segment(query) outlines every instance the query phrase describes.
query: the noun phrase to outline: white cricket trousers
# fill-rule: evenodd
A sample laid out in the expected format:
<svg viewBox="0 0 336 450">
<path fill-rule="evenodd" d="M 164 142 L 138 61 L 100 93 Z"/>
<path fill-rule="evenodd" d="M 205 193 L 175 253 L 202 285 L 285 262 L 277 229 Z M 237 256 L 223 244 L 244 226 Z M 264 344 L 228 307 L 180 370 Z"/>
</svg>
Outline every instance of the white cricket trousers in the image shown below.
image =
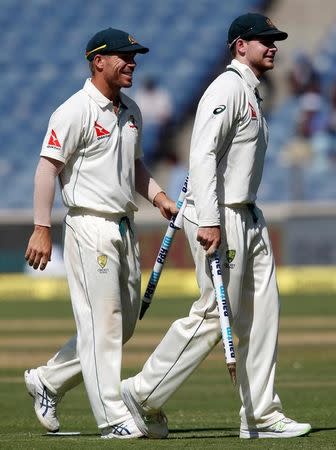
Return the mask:
<svg viewBox="0 0 336 450">
<path fill-rule="evenodd" d="M 236 351 L 238 384 L 242 405 L 240 412 L 242 425 L 265 426 L 283 418 L 280 400 L 274 390 L 279 313 L 279 303 L 275 272 L 275 265 L 266 225 L 261 211 L 254 206 L 253 214 L 247 206 L 235 207 L 221 207 L 222 241 L 219 251 L 221 262 L 224 282 L 233 317 L 232 328 L 239 341 Z M 175 321 L 151 356 L 147 360 L 141 372 L 131 379 L 133 383 L 131 387 L 136 399 L 147 411 L 160 409 L 164 404 L 214 348 L 221 338 L 219 318 L 208 261 L 204 250 L 196 239 L 198 229 L 196 213 L 194 206 L 187 206 L 185 211 L 184 226 L 195 263 L 197 280 L 200 288 L 200 297 L 192 306 L 189 316 Z M 227 370 L 223 356 L 223 374 Z"/>
<path fill-rule="evenodd" d="M 38 368 L 38 374 L 45 385 L 53 392 L 61 395 L 79 383 L 83 378 L 93 412 L 99 428 L 118 423 L 125 419 L 130 414 L 121 399 L 120 391 L 122 352 L 122 345 L 132 336 L 139 313 L 140 301 L 140 279 L 139 250 L 132 219 L 120 220 L 122 216 L 100 217 L 83 212 L 82 214 L 69 212 L 65 219 L 64 257 L 77 333 L 46 365 Z"/>
</svg>

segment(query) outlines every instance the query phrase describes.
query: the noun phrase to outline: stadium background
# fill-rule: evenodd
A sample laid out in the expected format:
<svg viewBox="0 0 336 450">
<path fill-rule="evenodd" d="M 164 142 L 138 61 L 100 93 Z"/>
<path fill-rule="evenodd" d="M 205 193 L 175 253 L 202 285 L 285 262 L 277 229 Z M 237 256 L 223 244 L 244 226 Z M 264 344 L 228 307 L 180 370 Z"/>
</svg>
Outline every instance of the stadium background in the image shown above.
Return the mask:
<svg viewBox="0 0 336 450">
<path fill-rule="evenodd" d="M 248 11 L 262 11 L 268 14 L 277 25 L 289 33 L 288 41 L 280 43 L 276 68 L 264 84 L 265 106 L 270 128 L 270 142 L 259 199 L 268 220 L 277 264 L 290 285 L 329 290 L 335 287 L 329 274 L 336 262 L 335 224 L 336 206 L 335 164 L 329 164 L 321 169 L 314 164 L 297 166 L 284 163 L 282 152 L 295 138 L 301 98 L 290 91 L 289 74 L 303 52 L 310 59 L 322 82 L 322 95 L 327 96 L 336 79 L 336 53 L 333 43 L 336 27 L 336 13 L 332 0 L 324 0 L 322 9 L 312 0 L 277 1 L 245 0 L 230 2 L 215 0 L 195 0 L 188 2 L 173 0 L 134 0 L 128 5 L 112 0 L 87 1 L 68 0 L 65 9 L 52 0 L 1 0 L 0 20 L 3 37 L 1 65 L 2 81 L 0 87 L 0 140 L 1 144 L 0 165 L 0 241 L 1 298 L 7 298 L 8 275 L 26 271 L 23 255 L 32 226 L 33 177 L 48 119 L 54 109 L 81 86 L 88 75 L 88 69 L 83 53 L 87 41 L 96 30 L 109 26 L 127 30 L 152 49 L 148 55 L 139 57 L 134 86 L 127 93 L 132 96 L 146 76 L 154 77 L 170 94 L 173 105 L 173 117 L 169 127 L 163 131 L 159 157 L 152 170 L 163 186 L 174 196 L 179 188 L 174 180 L 174 167 L 165 157 L 165 152 L 173 149 L 179 160 L 179 167 L 186 172 L 191 131 L 195 108 L 204 88 L 225 66 L 229 57 L 226 44 L 227 28 L 234 17 Z M 137 215 L 141 247 L 143 269 L 150 269 L 166 225 L 153 208 L 139 197 L 140 211 Z M 54 260 L 43 276 L 57 274 L 56 263 L 61 263 L 58 252 L 62 239 L 62 219 L 65 214 L 57 192 L 53 232 L 55 244 Z M 186 246 L 183 233 L 179 233 L 168 260 L 168 267 L 183 268 L 192 267 L 189 250 Z M 311 266 L 307 279 L 302 266 Z"/>
<path fill-rule="evenodd" d="M 277 388 L 289 416 L 313 424 L 313 431 L 309 438 L 272 443 L 272 448 L 334 449 L 335 445 L 336 283 L 335 205 L 336 195 L 335 170 L 332 161 L 324 167 L 315 164 L 287 165 L 282 158 L 284 149 L 297 138 L 295 133 L 301 97 L 292 95 L 287 77 L 302 54 L 307 53 L 323 83 L 322 95 L 327 99 L 330 87 L 335 81 L 336 59 L 335 46 L 336 12 L 334 0 L 280 0 L 276 1 L 236 0 L 232 2 L 224 0 L 135 0 L 126 3 L 114 0 L 68 0 L 62 3 L 51 0 L 0 0 L 0 21 L 2 36 L 0 99 L 0 393 L 0 447 L 6 449 L 29 449 L 96 448 L 98 435 L 83 385 L 67 394 L 59 410 L 63 430 L 80 430 L 84 436 L 65 440 L 46 437 L 35 419 L 23 382 L 23 370 L 43 364 L 75 331 L 61 256 L 62 220 L 64 213 L 58 192 L 53 217 L 53 237 L 56 245 L 49 269 L 41 273 L 27 271 L 23 255 L 32 229 L 32 200 L 34 172 L 49 116 L 58 105 L 82 86 L 88 72 L 83 53 L 86 42 L 98 29 L 111 26 L 127 30 L 152 50 L 149 54 L 139 57 L 135 86 L 128 93 L 133 94 L 146 74 L 156 76 L 172 97 L 175 117 L 169 129 L 165 130 L 162 151 L 172 148 L 178 154 L 180 164 L 186 170 L 191 130 L 196 104 L 204 88 L 224 67 L 228 59 L 226 44 L 227 27 L 235 16 L 250 11 L 265 11 L 278 27 L 289 32 L 289 39 L 281 44 L 276 66 L 264 88 L 271 137 L 259 200 L 268 221 L 278 268 L 279 285 L 282 298 L 277 379 Z M 226 372 L 221 343 L 164 408 L 169 418 L 170 438 L 150 448 L 202 449 L 206 448 L 246 448 L 239 440 L 239 394 L 233 390 Z M 190 254 L 182 232 L 178 232 L 151 308 L 137 326 L 135 337 L 126 345 L 123 360 L 123 378 L 137 372 L 173 320 L 186 314 L 197 291 Z M 139 199 L 140 209 L 137 217 L 145 285 L 166 225 L 154 208 Z M 171 161 L 161 158 L 154 167 L 155 175 L 167 189 L 174 180 Z M 249 442 L 249 448 L 269 449 L 271 444 L 265 442 Z M 130 442 L 140 448 L 148 448 L 148 440 Z M 116 449 L 129 447 L 125 443 L 112 442 Z M 98 441 L 100 448 L 111 443 Z"/>
</svg>

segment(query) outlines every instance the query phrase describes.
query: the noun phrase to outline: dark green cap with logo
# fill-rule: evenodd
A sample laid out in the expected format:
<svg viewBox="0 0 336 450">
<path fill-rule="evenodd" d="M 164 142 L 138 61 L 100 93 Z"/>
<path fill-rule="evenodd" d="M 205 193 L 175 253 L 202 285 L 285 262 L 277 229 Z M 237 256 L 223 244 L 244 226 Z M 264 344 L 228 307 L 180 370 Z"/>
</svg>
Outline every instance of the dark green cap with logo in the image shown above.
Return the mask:
<svg viewBox="0 0 336 450">
<path fill-rule="evenodd" d="M 118 53 L 128 53 L 132 52 L 141 53 L 148 53 L 149 49 L 139 44 L 131 35 L 126 32 L 116 29 L 111 28 L 107 28 L 96 33 L 89 41 L 87 45 L 85 55 L 87 60 L 92 61 L 95 55 L 100 54 L 106 54 L 115 52 Z"/>
<path fill-rule="evenodd" d="M 268 37 L 276 41 L 284 40 L 288 37 L 287 33 L 279 30 L 272 22 L 269 18 L 261 14 L 255 13 L 247 13 L 236 18 L 231 25 L 228 32 L 228 44 L 230 48 L 240 38 L 246 40 L 250 40 L 257 37 Z"/>
</svg>

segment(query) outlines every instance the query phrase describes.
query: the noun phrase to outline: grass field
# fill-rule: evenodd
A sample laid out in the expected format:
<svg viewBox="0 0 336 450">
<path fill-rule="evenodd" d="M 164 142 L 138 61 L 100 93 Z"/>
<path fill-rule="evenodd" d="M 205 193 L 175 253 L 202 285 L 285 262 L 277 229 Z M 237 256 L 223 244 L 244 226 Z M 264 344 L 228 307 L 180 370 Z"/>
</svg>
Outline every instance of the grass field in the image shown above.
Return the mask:
<svg viewBox="0 0 336 450">
<path fill-rule="evenodd" d="M 237 393 L 231 385 L 223 359 L 222 345 L 218 346 L 182 388 L 170 399 L 165 408 L 169 421 L 170 434 L 168 439 L 163 441 L 136 440 L 126 441 L 101 441 L 82 385 L 67 394 L 60 405 L 59 414 L 63 431 L 81 431 L 81 437 L 48 437 L 35 418 L 30 397 L 26 393 L 22 377 L 24 369 L 44 363 L 65 340 L 74 333 L 74 327 L 70 305 L 64 301 L 36 302 L 21 301 L 0 302 L 0 449 L 96 449 L 112 447 L 118 449 L 205 449 L 317 449 L 334 449 L 336 440 L 336 298 L 329 296 L 318 297 L 312 296 L 289 296 L 282 299 L 280 346 L 276 387 L 288 416 L 303 421 L 309 421 L 313 427 L 312 433 L 307 437 L 292 439 L 242 441 L 238 438 L 240 401 Z M 125 348 L 123 376 L 128 376 L 137 372 L 173 319 L 188 312 L 190 301 L 186 299 L 172 300 L 157 297 L 144 319 L 139 323 L 135 337 Z"/>
</svg>

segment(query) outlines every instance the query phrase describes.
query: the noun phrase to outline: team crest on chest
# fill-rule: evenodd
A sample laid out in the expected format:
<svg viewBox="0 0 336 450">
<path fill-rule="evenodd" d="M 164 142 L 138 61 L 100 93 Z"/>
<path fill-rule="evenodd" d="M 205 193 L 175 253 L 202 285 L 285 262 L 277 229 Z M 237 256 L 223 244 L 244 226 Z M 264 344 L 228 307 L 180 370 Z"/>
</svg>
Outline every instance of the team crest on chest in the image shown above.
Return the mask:
<svg viewBox="0 0 336 450">
<path fill-rule="evenodd" d="M 252 120 L 257 120 L 257 115 L 256 111 L 250 102 L 248 105 L 249 106 L 249 110 L 251 115 Z"/>
<path fill-rule="evenodd" d="M 134 115 L 130 115 L 130 116 L 128 120 L 129 127 L 134 129 L 138 130 L 138 125 L 135 119 Z"/>
<path fill-rule="evenodd" d="M 95 121 L 94 126 L 96 135 L 99 140 L 110 136 L 111 133 L 102 126 L 96 122 Z"/>
<path fill-rule="evenodd" d="M 99 255 L 98 254 L 97 260 L 99 266 L 101 266 L 97 269 L 99 273 L 106 273 L 110 270 L 106 268 L 106 267 L 108 259 L 107 255 L 103 254 Z"/>
</svg>

